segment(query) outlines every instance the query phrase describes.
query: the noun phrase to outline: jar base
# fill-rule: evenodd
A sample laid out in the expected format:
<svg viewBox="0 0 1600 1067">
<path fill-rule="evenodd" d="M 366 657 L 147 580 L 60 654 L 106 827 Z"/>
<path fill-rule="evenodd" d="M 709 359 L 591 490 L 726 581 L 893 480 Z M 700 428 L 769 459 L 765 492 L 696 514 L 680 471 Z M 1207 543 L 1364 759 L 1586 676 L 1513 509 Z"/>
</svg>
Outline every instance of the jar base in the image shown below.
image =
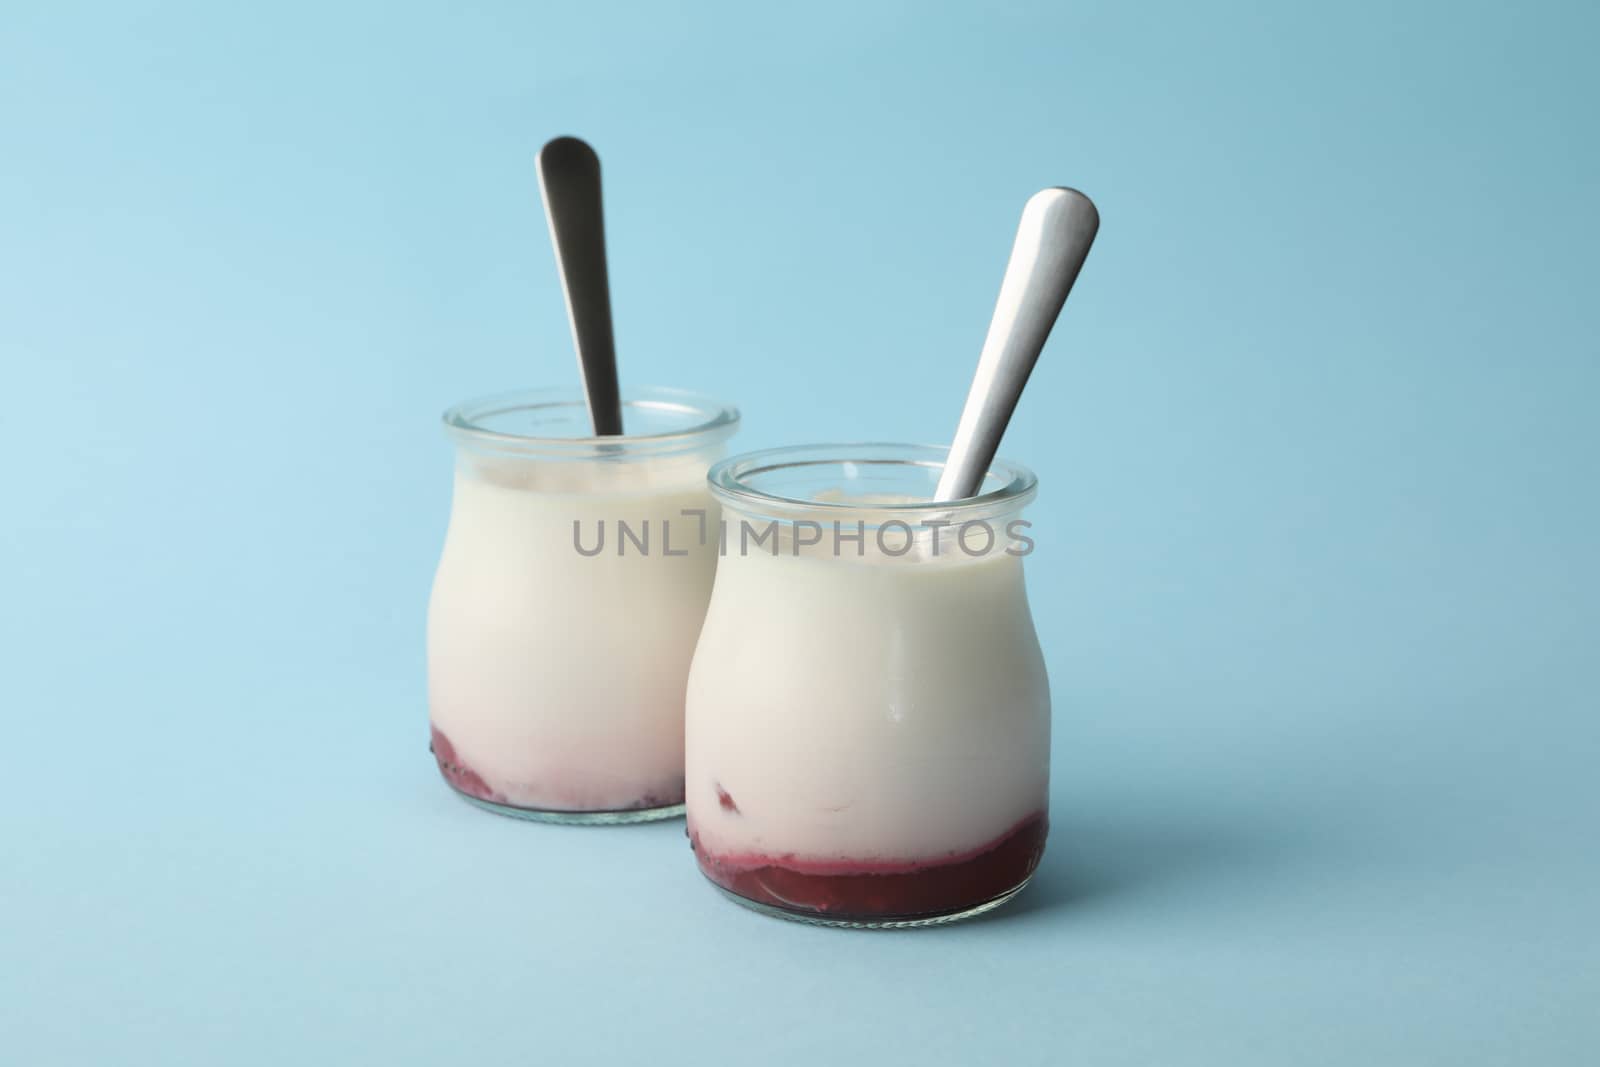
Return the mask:
<svg viewBox="0 0 1600 1067">
<path fill-rule="evenodd" d="M 658 807 L 609 811 L 569 811 L 522 808 L 474 797 L 451 786 L 451 792 L 474 807 L 496 814 L 525 821 L 555 824 L 580 825 L 623 825 L 664 820 L 682 816 L 686 810 L 683 803 Z"/>
<path fill-rule="evenodd" d="M 619 825 L 663 820 L 685 815 L 685 804 L 681 801 L 671 804 L 612 810 L 572 810 L 527 808 L 508 804 L 473 770 L 461 762 L 448 738 L 433 726 L 429 748 L 444 782 L 458 797 L 479 808 L 497 814 L 526 821 L 576 825 Z"/>
<path fill-rule="evenodd" d="M 724 897 L 752 911 L 770 917 L 821 927 L 864 930 L 909 929 L 943 926 L 981 916 L 1006 904 L 1026 888 L 1031 876 L 999 896 L 975 905 L 944 913 L 899 917 L 872 917 L 868 918 L 832 917 L 817 912 L 788 909 L 744 897 L 706 878 Z"/>
</svg>

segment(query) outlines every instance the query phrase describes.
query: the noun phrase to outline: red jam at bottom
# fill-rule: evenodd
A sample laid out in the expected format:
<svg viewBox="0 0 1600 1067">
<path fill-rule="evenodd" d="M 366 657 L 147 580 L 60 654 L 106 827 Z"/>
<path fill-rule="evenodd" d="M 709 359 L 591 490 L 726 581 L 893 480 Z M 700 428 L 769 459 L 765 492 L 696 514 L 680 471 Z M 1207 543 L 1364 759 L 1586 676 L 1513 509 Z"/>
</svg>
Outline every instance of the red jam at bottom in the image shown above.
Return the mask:
<svg viewBox="0 0 1600 1067">
<path fill-rule="evenodd" d="M 457 755 L 453 745 L 447 737 L 435 727 L 430 726 L 431 732 L 430 749 L 434 755 L 442 775 L 449 784 L 458 791 L 474 798 L 495 803 L 505 803 L 505 798 L 490 787 L 477 772 L 463 763 Z"/>
<path fill-rule="evenodd" d="M 834 861 L 810 862 L 790 856 L 716 855 L 704 848 L 697 833 L 689 833 L 702 872 L 716 885 L 748 900 L 795 913 L 837 920 L 867 921 L 952 915 L 994 900 L 1016 889 L 1035 871 L 1043 852 L 1049 824 L 1043 811 L 1022 821 L 995 841 L 959 855 L 925 863 L 899 863 Z"/>
<path fill-rule="evenodd" d="M 682 804 L 684 799 L 682 777 L 667 782 L 663 789 L 645 792 L 629 802 L 608 808 L 585 807 L 578 803 L 568 807 L 529 808 L 515 803 L 500 791 L 490 786 L 480 774 L 462 760 L 449 738 L 437 728 L 430 725 L 431 733 L 430 749 L 435 758 L 442 776 L 455 790 L 472 798 L 509 808 L 556 813 L 584 814 L 596 811 L 611 812 L 648 811 Z"/>
</svg>

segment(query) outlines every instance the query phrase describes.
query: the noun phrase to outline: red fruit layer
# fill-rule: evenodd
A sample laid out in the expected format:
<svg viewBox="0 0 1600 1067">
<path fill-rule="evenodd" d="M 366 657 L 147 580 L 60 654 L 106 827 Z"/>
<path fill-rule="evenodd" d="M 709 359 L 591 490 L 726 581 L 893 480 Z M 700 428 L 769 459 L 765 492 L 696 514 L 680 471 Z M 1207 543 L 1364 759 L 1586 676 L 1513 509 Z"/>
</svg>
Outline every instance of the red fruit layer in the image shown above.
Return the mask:
<svg viewBox="0 0 1600 1067">
<path fill-rule="evenodd" d="M 734 855 L 718 857 L 703 847 L 698 834 L 691 831 L 691 841 L 703 873 L 718 886 L 747 899 L 789 911 L 833 919 L 866 921 L 952 914 L 1004 895 L 1024 882 L 1036 868 L 1043 853 L 1048 827 L 1047 816 L 1042 812 L 1027 818 L 990 844 L 932 862 L 808 861 L 786 856 Z"/>
<path fill-rule="evenodd" d="M 435 727 L 431 727 L 431 748 L 442 775 L 449 784 L 458 791 L 474 798 L 495 803 L 505 803 L 505 798 L 498 792 L 490 788 L 480 775 L 461 761 L 449 739 Z"/>
<path fill-rule="evenodd" d="M 498 804 L 515 807 L 503 794 L 491 788 L 478 773 L 462 761 L 447 736 L 430 724 L 432 738 L 430 748 L 436 758 L 441 774 L 450 785 L 458 791 L 472 797 Z M 603 810 L 645 810 L 682 804 L 685 798 L 681 778 L 661 794 L 650 793 L 623 807 Z M 538 809 L 582 811 L 589 809 L 553 809 Z"/>
</svg>

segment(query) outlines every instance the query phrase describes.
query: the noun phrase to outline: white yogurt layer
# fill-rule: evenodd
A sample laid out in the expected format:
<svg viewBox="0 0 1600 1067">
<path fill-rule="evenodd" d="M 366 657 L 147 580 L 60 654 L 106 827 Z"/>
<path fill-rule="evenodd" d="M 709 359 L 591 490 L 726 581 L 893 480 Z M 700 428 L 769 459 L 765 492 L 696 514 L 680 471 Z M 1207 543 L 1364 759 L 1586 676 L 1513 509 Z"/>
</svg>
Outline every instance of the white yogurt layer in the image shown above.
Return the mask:
<svg viewBox="0 0 1600 1067">
<path fill-rule="evenodd" d="M 539 463 L 465 455 L 458 466 L 450 525 L 430 602 L 428 636 L 430 714 L 433 725 L 450 740 L 459 763 L 474 771 L 510 805 L 547 810 L 604 811 L 676 803 L 682 789 L 684 692 L 689 665 L 708 601 L 716 564 L 715 505 L 704 487 L 705 455 L 616 462 Z M 619 539 L 619 519 L 637 536 L 648 528 L 648 554 Z M 701 544 L 699 519 L 681 514 L 686 509 L 705 510 L 713 533 Z M 593 549 L 603 522 L 604 550 L 587 558 L 574 545 L 574 520 L 584 549 Z"/>
<path fill-rule="evenodd" d="M 1022 560 L 998 550 L 975 560 L 956 552 L 933 560 L 831 558 L 831 547 L 792 555 L 790 540 L 776 556 L 758 552 L 724 557 L 689 680 L 687 711 L 687 804 L 691 828 L 706 849 L 723 857 L 789 857 L 804 862 L 896 863 L 934 860 L 970 852 L 990 844 L 1047 804 L 1050 724 L 1047 678 L 1024 590 Z"/>
</svg>

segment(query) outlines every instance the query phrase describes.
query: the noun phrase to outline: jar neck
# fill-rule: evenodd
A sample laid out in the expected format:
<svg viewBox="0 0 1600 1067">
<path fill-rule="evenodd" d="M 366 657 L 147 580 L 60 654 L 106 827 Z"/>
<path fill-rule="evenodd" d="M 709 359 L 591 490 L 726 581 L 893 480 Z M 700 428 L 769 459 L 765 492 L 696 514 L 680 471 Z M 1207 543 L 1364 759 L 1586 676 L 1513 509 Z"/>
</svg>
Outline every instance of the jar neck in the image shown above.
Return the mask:
<svg viewBox="0 0 1600 1067">
<path fill-rule="evenodd" d="M 717 454 L 738 426 L 738 410 L 697 393 L 654 387 L 625 390 L 622 400 L 624 434 L 593 437 L 586 401 L 580 392 L 570 389 L 528 390 L 481 398 L 455 406 L 443 415 L 444 428 L 462 451 L 519 461 L 621 463 L 661 460 L 679 456 Z"/>
<path fill-rule="evenodd" d="M 914 527 L 964 524 L 976 521 L 1003 524 L 1017 518 L 1036 493 L 1036 478 L 1023 467 L 1001 460 L 994 461 L 975 496 L 957 501 L 935 501 L 935 494 L 949 450 L 941 447 L 898 444 L 835 444 L 792 447 L 740 454 L 714 466 L 707 475 L 713 493 L 722 505 L 750 517 L 790 523 L 864 523 L 868 528 L 897 524 Z"/>
</svg>

